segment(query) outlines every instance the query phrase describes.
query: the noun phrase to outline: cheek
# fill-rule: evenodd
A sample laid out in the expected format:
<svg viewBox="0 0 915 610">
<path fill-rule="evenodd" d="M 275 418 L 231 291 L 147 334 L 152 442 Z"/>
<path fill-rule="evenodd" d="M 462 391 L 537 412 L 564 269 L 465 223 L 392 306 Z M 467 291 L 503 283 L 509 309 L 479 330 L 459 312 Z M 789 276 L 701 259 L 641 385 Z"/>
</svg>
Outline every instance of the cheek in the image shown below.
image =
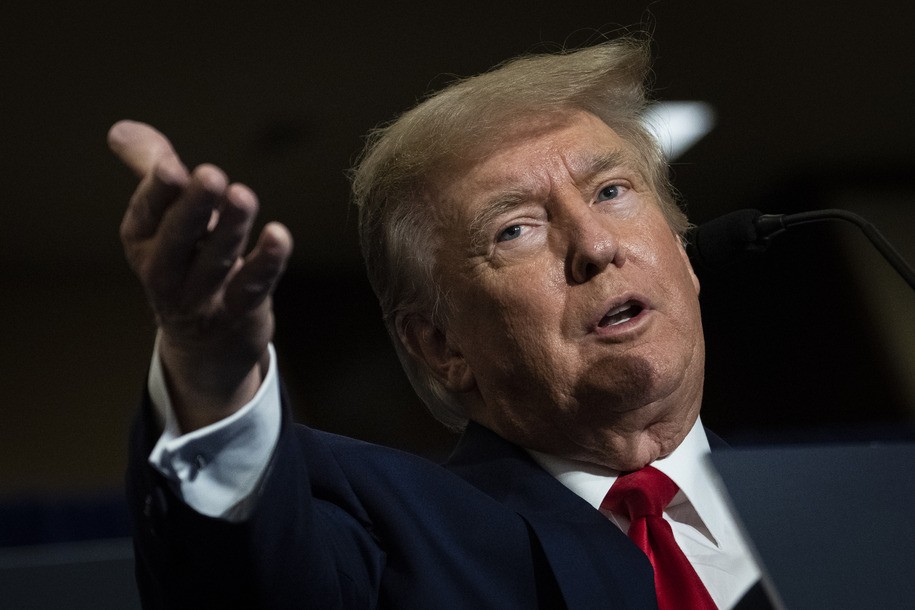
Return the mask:
<svg viewBox="0 0 915 610">
<path fill-rule="evenodd" d="M 537 368 L 560 346 L 564 280 L 560 273 L 558 282 L 549 274 L 536 274 L 531 269 L 510 277 L 499 277 L 495 283 L 487 282 L 487 290 L 480 290 L 468 300 L 468 331 L 478 337 L 479 344 L 486 353 L 480 353 L 479 357 L 487 359 L 494 368 L 512 367 Z"/>
<path fill-rule="evenodd" d="M 677 238 L 668 231 L 655 233 L 650 239 L 640 240 L 640 245 L 632 250 L 633 258 L 638 259 L 647 269 L 650 280 L 659 298 L 657 305 L 666 310 L 674 325 L 692 333 L 701 325 L 698 300 L 699 284 L 686 255 Z"/>
<path fill-rule="evenodd" d="M 496 327 L 489 329 L 492 335 L 501 338 L 500 343 L 504 346 L 510 346 L 514 349 L 523 351 L 525 347 L 539 340 L 545 340 L 545 323 L 552 317 L 547 307 L 548 301 L 536 292 L 530 291 L 523 297 L 519 298 L 515 295 L 504 296 L 487 304 L 493 311 L 487 316 L 489 325 Z"/>
<path fill-rule="evenodd" d="M 517 265 L 508 270 L 493 273 L 482 282 L 471 301 L 481 305 L 485 304 L 507 322 L 514 324 L 520 319 L 528 325 L 534 324 L 542 318 L 532 317 L 538 312 L 547 315 L 561 309 L 566 285 L 564 269 L 561 263 L 547 257 L 538 257 L 523 265 Z"/>
</svg>

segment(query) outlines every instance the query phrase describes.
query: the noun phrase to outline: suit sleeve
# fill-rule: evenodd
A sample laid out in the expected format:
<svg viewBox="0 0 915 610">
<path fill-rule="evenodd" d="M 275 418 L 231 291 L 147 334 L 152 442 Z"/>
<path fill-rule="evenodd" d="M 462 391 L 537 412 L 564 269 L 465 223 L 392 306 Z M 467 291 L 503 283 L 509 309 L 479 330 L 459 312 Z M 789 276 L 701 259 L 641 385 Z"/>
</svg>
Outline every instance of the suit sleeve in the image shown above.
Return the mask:
<svg viewBox="0 0 915 610">
<path fill-rule="evenodd" d="M 149 464 L 148 457 L 159 436 L 151 402 L 147 393 L 132 432 L 126 488 L 134 527 L 137 579 L 144 608 L 258 607 L 281 608 L 319 607 L 324 608 L 374 607 L 377 601 L 385 555 L 372 534 L 372 524 L 336 462 L 332 453 L 311 430 L 292 424 L 285 395 L 279 437 L 246 519 L 235 522 L 203 515 L 183 502 L 165 476 Z"/>
</svg>

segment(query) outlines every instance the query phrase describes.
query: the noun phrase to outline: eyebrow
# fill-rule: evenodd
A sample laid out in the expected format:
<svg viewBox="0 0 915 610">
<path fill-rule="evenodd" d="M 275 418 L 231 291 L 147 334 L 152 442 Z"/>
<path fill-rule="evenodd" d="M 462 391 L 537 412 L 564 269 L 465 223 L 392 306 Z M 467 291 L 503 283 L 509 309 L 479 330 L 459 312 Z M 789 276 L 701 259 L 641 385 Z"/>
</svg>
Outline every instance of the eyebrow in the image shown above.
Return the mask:
<svg viewBox="0 0 915 610">
<path fill-rule="evenodd" d="M 500 192 L 485 202 L 480 211 L 472 218 L 468 228 L 474 244 L 481 246 L 489 241 L 489 236 L 485 234 L 486 229 L 493 223 L 495 219 L 519 207 L 532 198 L 532 190 L 518 190 Z"/>
<path fill-rule="evenodd" d="M 584 159 L 579 168 L 577 164 L 575 168 L 577 174 L 584 174 L 585 178 L 584 182 L 587 183 L 593 180 L 596 175 L 601 174 L 610 169 L 621 167 L 633 167 L 633 160 L 631 154 L 622 149 L 614 149 Z"/>
</svg>

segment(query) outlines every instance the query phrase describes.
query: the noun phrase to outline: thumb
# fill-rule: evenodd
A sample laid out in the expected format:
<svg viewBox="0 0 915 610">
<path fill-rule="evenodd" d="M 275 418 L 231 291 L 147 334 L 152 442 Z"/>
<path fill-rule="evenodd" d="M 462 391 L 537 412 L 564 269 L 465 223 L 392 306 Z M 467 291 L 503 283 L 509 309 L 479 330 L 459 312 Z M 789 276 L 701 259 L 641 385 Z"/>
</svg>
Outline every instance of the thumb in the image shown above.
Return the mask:
<svg viewBox="0 0 915 610">
<path fill-rule="evenodd" d="M 119 159 L 135 173 L 139 176 L 143 176 L 149 173 L 159 162 L 171 157 L 178 162 L 178 157 L 170 141 L 160 132 L 147 124 L 129 120 L 122 120 L 113 125 L 108 133 L 107 139 L 109 147 Z"/>
</svg>

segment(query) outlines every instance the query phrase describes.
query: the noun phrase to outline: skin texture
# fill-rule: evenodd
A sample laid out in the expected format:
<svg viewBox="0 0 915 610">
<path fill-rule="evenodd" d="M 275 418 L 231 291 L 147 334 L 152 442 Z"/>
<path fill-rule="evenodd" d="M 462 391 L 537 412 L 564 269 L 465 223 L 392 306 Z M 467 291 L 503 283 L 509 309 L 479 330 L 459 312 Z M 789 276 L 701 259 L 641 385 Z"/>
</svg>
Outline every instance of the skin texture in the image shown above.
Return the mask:
<svg viewBox="0 0 915 610">
<path fill-rule="evenodd" d="M 471 418 L 523 447 L 598 464 L 617 470 L 634 470 L 670 453 L 682 441 L 698 416 L 702 393 L 704 348 L 698 299 L 699 285 L 680 242 L 666 222 L 634 152 L 614 131 L 590 113 L 576 112 L 559 119 L 516 127 L 500 148 L 464 170 L 437 191 L 441 247 L 436 267 L 452 305 L 444 329 L 416 317 L 398 325 L 408 350 L 427 365 L 450 390 L 460 393 Z M 637 306 L 628 313 L 637 315 L 613 327 L 600 326 L 605 313 L 627 304 Z"/>
<path fill-rule="evenodd" d="M 250 252 L 245 253 L 258 207 L 256 195 L 244 185 L 230 182 L 220 168 L 206 164 L 189 171 L 181 162 L 168 139 L 150 126 L 131 121 L 120 121 L 108 133 L 108 144 L 117 157 L 141 179 L 122 220 L 120 233 L 127 259 L 143 286 L 159 326 L 159 353 L 167 378 L 170 396 L 181 428 L 185 433 L 222 419 L 241 408 L 256 392 L 268 359 L 267 347 L 274 330 L 271 295 L 292 250 L 292 239 L 286 227 L 275 222 L 265 226 Z"/>
</svg>

